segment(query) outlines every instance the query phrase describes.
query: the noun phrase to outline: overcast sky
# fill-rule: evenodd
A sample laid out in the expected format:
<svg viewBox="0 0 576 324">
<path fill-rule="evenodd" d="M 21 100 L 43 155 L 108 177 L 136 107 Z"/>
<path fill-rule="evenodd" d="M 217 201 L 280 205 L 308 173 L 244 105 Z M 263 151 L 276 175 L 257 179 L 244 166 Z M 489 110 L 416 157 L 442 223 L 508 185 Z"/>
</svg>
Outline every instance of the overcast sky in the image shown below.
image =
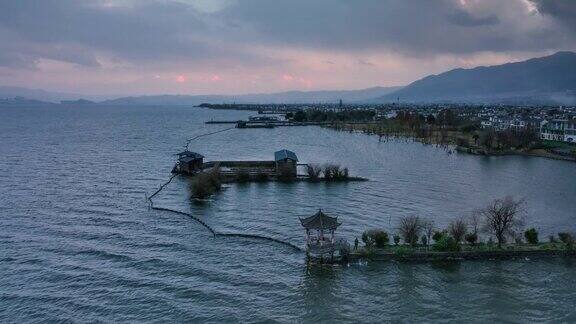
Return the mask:
<svg viewBox="0 0 576 324">
<path fill-rule="evenodd" d="M 453 68 L 496 64 L 549 54 L 561 50 L 574 50 L 576 46 L 576 1 L 572 0 L 179 0 L 0 0 L 0 84 L 78 93 L 115 95 L 175 93 L 186 94 L 221 94 L 328 89 L 355 89 L 376 86 L 404 85 L 421 77 Z"/>
</svg>

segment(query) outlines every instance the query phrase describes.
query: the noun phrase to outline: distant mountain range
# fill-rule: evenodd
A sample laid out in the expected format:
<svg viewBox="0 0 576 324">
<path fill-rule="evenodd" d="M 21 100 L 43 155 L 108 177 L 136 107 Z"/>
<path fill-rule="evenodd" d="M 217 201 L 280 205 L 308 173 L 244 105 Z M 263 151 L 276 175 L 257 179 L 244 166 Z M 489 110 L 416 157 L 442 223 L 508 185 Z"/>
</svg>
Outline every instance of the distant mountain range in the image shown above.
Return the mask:
<svg viewBox="0 0 576 324">
<path fill-rule="evenodd" d="M 395 101 L 398 97 L 401 102 L 461 102 L 488 103 L 492 102 L 511 103 L 560 103 L 571 104 L 576 103 L 576 53 L 570 52 L 560 52 L 545 57 L 530 59 L 526 61 L 486 67 L 478 67 L 470 69 L 456 69 L 437 75 L 432 75 L 416 81 L 401 89 L 378 99 L 378 101 Z"/>
<path fill-rule="evenodd" d="M 39 89 L 32 89 L 20 87 L 6 86 L 0 86 L 0 99 L 12 99 L 18 97 L 50 103 L 58 103 L 64 100 L 77 100 L 81 99 L 98 100 L 104 100 L 110 98 L 110 96 L 96 96 L 77 94 L 56 92 L 52 92 Z"/>
<path fill-rule="evenodd" d="M 341 99 L 346 103 L 371 103 L 394 102 L 398 99 L 402 102 L 431 102 L 493 103 L 528 104 L 576 104 L 576 52 L 559 52 L 549 56 L 500 65 L 467 69 L 455 69 L 441 74 L 428 76 L 403 87 L 376 87 L 358 90 L 322 91 L 294 91 L 266 94 L 220 95 L 160 95 L 125 97 L 97 102 L 101 105 L 186 105 L 193 106 L 203 103 L 319 103 L 336 102 Z M 91 101 L 79 99 L 102 100 L 95 97 L 52 92 L 14 87 L 0 87 L 0 99 L 7 98 L 11 100 L 0 100 L 1 105 L 24 104 L 23 98 L 50 102 L 63 102 L 65 104 L 76 105 L 97 104 Z M 15 97 L 22 97 L 17 100 L 12 100 Z"/>
<path fill-rule="evenodd" d="M 330 102 L 334 103 L 341 99 L 345 102 L 353 102 L 368 101 L 399 90 L 402 87 L 375 87 L 360 90 L 322 91 L 292 91 L 276 93 L 264 94 L 224 95 L 168 95 L 125 97 L 101 102 L 101 104 L 112 105 L 197 105 L 203 103 L 210 103 L 214 104 L 221 103 L 284 103 L 288 104 L 295 103 L 323 103 Z"/>
<path fill-rule="evenodd" d="M 150 106 L 183 105 L 194 106 L 203 103 L 210 103 L 214 104 L 223 103 L 317 103 L 337 102 L 341 99 L 346 103 L 368 101 L 396 91 L 402 87 L 375 87 L 357 90 L 311 91 L 293 91 L 265 94 L 219 95 L 156 95 L 123 97 L 95 102 L 94 97 L 61 93 L 57 93 L 40 90 L 15 87 L 0 87 L 0 99 L 11 99 L 0 102 L 0 104 L 22 104 L 24 98 L 32 100 L 39 100 L 48 103 L 62 103 L 67 105 L 88 104 L 111 105 L 145 105 Z M 91 101 L 82 99 L 89 97 Z"/>
</svg>

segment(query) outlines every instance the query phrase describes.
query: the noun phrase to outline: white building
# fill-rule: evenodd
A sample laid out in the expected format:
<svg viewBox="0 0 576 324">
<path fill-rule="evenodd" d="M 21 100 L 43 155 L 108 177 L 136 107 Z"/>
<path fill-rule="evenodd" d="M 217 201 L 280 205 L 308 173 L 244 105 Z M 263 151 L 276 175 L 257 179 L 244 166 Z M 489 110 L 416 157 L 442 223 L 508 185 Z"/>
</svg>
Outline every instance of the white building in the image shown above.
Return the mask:
<svg viewBox="0 0 576 324">
<path fill-rule="evenodd" d="M 571 143 L 576 143 L 576 120 L 557 119 L 543 122 L 542 121 L 540 133 L 542 139 L 546 140 L 550 140 L 566 142 Z"/>
</svg>

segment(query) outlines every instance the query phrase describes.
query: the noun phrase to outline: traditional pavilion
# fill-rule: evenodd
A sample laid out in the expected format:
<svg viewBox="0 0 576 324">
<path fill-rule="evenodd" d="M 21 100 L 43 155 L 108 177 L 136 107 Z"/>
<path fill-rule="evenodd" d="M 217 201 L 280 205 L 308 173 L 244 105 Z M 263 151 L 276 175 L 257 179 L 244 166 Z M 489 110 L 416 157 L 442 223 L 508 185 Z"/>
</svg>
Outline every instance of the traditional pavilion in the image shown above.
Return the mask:
<svg viewBox="0 0 576 324">
<path fill-rule="evenodd" d="M 320 259 L 322 261 L 333 261 L 335 256 L 337 257 L 341 257 L 341 250 L 347 243 L 343 240 L 336 239 L 335 234 L 335 230 L 342 224 L 338 222 L 337 217 L 331 217 L 323 213 L 320 208 L 317 213 L 307 218 L 300 219 L 302 225 L 306 231 L 306 250 L 308 258 Z"/>
</svg>

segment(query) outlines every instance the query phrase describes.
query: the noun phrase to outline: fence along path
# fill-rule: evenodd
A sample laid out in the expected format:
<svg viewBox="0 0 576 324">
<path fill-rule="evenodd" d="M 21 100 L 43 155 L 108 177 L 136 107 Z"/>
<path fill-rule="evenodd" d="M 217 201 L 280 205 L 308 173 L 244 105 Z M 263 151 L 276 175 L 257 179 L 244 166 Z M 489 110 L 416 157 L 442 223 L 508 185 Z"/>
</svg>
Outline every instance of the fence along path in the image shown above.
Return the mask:
<svg viewBox="0 0 576 324">
<path fill-rule="evenodd" d="M 302 248 L 289 242 L 275 238 L 262 235 L 254 234 L 232 233 L 219 233 L 216 231 L 202 220 L 190 213 L 163 207 L 156 207 L 154 204 L 153 198 L 157 195 L 162 192 L 165 187 L 170 184 L 173 179 L 178 176 L 178 174 L 174 174 L 151 195 L 146 197 L 146 198 L 149 203 L 149 207 L 154 210 L 170 212 L 190 217 L 207 229 L 212 234 L 215 239 L 217 236 L 224 237 L 232 237 L 265 240 L 282 244 L 300 252 L 304 251 Z M 186 149 L 188 149 L 191 141 L 192 141 L 201 137 L 212 135 L 233 129 L 236 127 L 232 127 L 209 133 L 199 135 L 187 140 Z"/>
</svg>

